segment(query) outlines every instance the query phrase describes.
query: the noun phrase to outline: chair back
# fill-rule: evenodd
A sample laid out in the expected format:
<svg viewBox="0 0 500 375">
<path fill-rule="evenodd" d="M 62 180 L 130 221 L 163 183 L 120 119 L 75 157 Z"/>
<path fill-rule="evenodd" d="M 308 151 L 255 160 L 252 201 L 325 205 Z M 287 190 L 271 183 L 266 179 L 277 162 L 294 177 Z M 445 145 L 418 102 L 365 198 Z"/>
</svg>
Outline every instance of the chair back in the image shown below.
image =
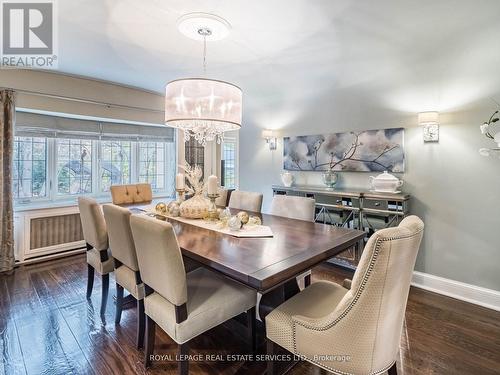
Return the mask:
<svg viewBox="0 0 500 375">
<path fill-rule="evenodd" d="M 132 215 L 130 221 L 133 236 L 137 253 L 139 268 L 143 282 L 154 290 L 174 305 L 179 306 L 187 302 L 187 290 L 186 275 L 182 256 L 172 224 L 143 215 Z"/>
<path fill-rule="evenodd" d="M 99 251 L 108 249 L 108 235 L 105 220 L 100 206 L 95 199 L 84 197 L 78 197 L 78 205 L 80 213 L 80 217 L 82 225 L 84 240 L 95 249 Z"/>
<path fill-rule="evenodd" d="M 138 183 L 140 184 L 122 185 L 112 185 L 110 188 L 112 199 L 113 204 L 121 205 L 122 204 L 127 204 L 148 203 L 152 201 L 152 189 L 150 183 Z"/>
<path fill-rule="evenodd" d="M 113 257 L 133 271 L 137 271 L 139 270 L 136 251 L 130 225 L 130 219 L 131 213 L 129 209 L 123 208 L 113 204 L 107 204 L 103 206 L 103 212 L 107 227 L 109 239 L 109 246 Z"/>
<path fill-rule="evenodd" d="M 401 221 L 398 227 L 383 229 L 374 233 L 366 245 L 352 281 L 350 290 L 343 298 L 329 318 L 330 322 L 327 326 L 351 327 L 350 331 L 345 333 L 349 339 L 349 343 L 344 343 L 346 351 L 351 349 L 356 358 L 366 358 L 366 361 L 353 361 L 348 365 L 353 367 L 342 371 L 364 372 L 369 373 L 391 365 L 397 358 L 411 280 L 417 255 L 423 234 L 424 224 L 418 216 L 409 216 Z"/>
<path fill-rule="evenodd" d="M 228 194 L 228 190 L 224 188 L 219 188 L 218 194 L 219 192 L 219 197 L 215 199 L 215 204 L 218 206 L 226 207 L 227 203 Z"/>
<path fill-rule="evenodd" d="M 270 214 L 299 220 L 310 221 L 314 221 L 315 209 L 315 201 L 313 198 L 309 198 L 296 196 L 276 195 L 272 199 Z"/>
<path fill-rule="evenodd" d="M 255 212 L 261 212 L 262 204 L 263 194 L 254 192 L 248 192 L 236 190 L 231 193 L 229 202 L 228 207 L 243 210 Z"/>
</svg>

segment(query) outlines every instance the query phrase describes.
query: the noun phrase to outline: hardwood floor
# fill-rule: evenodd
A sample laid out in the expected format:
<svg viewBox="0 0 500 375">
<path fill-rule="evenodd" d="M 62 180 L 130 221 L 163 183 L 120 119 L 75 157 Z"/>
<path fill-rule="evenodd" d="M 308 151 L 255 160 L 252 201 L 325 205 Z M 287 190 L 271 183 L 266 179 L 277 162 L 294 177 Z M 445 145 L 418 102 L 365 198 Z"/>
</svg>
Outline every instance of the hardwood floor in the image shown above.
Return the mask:
<svg viewBox="0 0 500 375">
<path fill-rule="evenodd" d="M 114 324 L 114 304 L 115 284 L 112 276 L 110 282 L 110 294 L 104 322 L 99 316 L 101 280 L 96 276 L 91 302 L 85 299 L 87 270 L 84 255 L 78 255 L 53 261 L 17 268 L 13 275 L 0 277 L 0 374 L 16 374 L 176 374 L 177 366 L 166 357 L 154 363 L 152 369 L 146 372 L 143 365 L 143 352 L 135 349 L 136 308 L 124 309 L 120 326 Z M 500 313 L 421 290 L 412 287 L 409 299 L 398 364 L 398 374 L 451 374 L 455 375 L 500 374 Z M 248 353 L 244 327 L 237 322 L 232 321 L 202 335 L 192 342 L 190 355 L 203 354 L 223 355 Z M 215 360 L 211 362 L 192 362 L 189 369 L 191 374 L 263 374 L 266 363 L 245 361 L 220 362 Z M 325 264 L 313 270 L 313 281 L 320 279 L 339 281 L 351 275 Z M 157 330 L 155 354 L 174 357 L 177 347 L 162 330 Z M 288 374 L 326 374 L 326 372 L 304 362 L 295 366 Z"/>
</svg>

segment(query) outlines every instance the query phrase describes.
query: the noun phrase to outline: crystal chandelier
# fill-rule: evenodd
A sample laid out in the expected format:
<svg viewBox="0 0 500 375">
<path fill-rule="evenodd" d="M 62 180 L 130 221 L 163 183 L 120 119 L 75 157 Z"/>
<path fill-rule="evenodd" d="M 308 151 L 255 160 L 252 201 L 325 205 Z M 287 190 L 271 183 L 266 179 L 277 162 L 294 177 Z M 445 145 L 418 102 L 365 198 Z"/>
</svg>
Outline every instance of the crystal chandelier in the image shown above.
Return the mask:
<svg viewBox="0 0 500 375">
<path fill-rule="evenodd" d="M 183 130 L 186 141 L 193 137 L 204 146 L 210 141 L 216 141 L 220 144 L 223 140 L 224 132 L 241 128 L 242 116 L 242 92 L 240 88 L 230 83 L 218 80 L 203 78 L 188 78 L 171 81 L 167 84 L 165 95 L 165 125 Z M 204 71 L 206 71 L 206 46 L 207 40 L 219 40 L 228 34 L 229 25 L 226 21 L 215 15 L 195 13 L 180 18 L 179 25 L 179 30 L 190 38 L 203 41 L 204 45 L 203 60 Z"/>
<path fill-rule="evenodd" d="M 500 131 L 493 135 L 492 132 L 492 125 L 499 121 L 499 117 L 495 117 L 499 112 L 497 109 L 491 116 L 487 122 L 480 126 L 481 133 L 492 140 L 497 143 L 498 147 L 496 148 L 480 148 L 479 153 L 483 156 L 489 156 L 494 153 L 498 153 L 500 157 Z"/>
</svg>

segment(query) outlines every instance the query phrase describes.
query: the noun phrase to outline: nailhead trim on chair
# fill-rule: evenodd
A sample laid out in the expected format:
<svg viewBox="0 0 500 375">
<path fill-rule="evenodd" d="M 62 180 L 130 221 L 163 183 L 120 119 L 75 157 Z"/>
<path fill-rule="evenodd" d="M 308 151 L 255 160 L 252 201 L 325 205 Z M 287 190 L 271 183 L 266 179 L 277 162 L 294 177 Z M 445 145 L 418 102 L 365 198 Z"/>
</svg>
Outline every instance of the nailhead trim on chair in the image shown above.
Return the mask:
<svg viewBox="0 0 500 375">
<path fill-rule="evenodd" d="M 296 325 L 300 325 L 305 328 L 317 331 L 324 331 L 329 329 L 341 321 L 349 312 L 352 309 L 359 299 L 372 272 L 383 242 L 410 238 L 415 236 L 422 232 L 423 229 L 409 235 L 394 237 L 377 238 L 376 241 L 375 248 L 365 275 L 364 275 L 360 286 L 356 292 L 356 294 L 351 302 L 338 318 L 337 318 L 332 322 L 325 326 L 321 327 L 316 327 L 306 323 L 294 320 L 292 316 L 293 341 L 294 351 L 295 355 L 300 355 L 297 350 L 296 339 Z M 337 370 L 306 357 L 307 360 L 327 370 L 340 375 L 356 375 L 354 374 Z M 368 375 L 376 375 L 387 371 L 395 362 L 392 363 L 381 370 L 376 370 Z"/>
</svg>

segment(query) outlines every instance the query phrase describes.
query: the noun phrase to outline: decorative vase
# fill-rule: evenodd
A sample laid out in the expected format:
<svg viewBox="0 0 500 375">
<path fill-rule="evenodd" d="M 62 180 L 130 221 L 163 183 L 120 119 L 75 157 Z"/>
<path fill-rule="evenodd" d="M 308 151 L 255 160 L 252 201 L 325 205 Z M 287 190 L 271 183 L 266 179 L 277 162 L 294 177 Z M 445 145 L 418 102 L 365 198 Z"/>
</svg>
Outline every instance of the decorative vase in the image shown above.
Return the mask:
<svg viewBox="0 0 500 375">
<path fill-rule="evenodd" d="M 323 183 L 330 188 L 334 188 L 338 180 L 338 173 L 331 170 L 326 170 L 328 171 L 323 172 L 322 179 L 323 177 Z"/>
<path fill-rule="evenodd" d="M 294 177 L 290 172 L 286 171 L 281 174 L 281 180 L 284 186 L 287 187 L 291 187 L 294 181 Z"/>
<path fill-rule="evenodd" d="M 181 203 L 180 208 L 180 215 L 185 218 L 199 219 L 207 217 L 208 213 L 209 204 L 209 200 L 203 197 L 201 193 L 193 195 L 193 197 Z"/>
</svg>

